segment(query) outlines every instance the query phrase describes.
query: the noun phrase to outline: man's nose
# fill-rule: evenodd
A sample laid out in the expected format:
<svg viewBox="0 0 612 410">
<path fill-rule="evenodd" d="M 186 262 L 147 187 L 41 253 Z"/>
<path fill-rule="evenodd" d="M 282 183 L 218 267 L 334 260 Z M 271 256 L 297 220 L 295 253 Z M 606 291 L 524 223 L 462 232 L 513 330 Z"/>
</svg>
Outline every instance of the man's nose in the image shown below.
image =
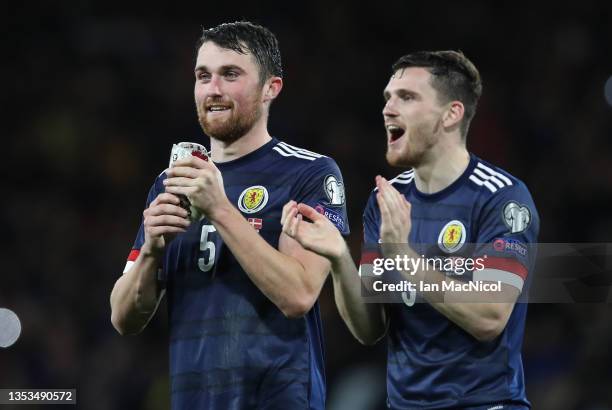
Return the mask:
<svg viewBox="0 0 612 410">
<path fill-rule="evenodd" d="M 222 88 L 221 77 L 214 74 L 211 78 L 207 88 L 207 93 L 209 97 L 214 97 L 223 95 L 222 94 Z"/>
<path fill-rule="evenodd" d="M 397 111 L 394 106 L 393 100 L 389 99 L 384 105 L 382 113 L 384 117 L 394 117 L 398 115 Z"/>
</svg>

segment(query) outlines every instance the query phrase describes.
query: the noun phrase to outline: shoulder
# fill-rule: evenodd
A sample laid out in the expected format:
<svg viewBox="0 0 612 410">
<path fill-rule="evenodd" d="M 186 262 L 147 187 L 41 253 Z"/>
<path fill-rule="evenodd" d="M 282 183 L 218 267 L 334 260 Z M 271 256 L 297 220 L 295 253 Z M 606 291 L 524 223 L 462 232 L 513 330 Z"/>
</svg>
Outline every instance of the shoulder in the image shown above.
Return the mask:
<svg viewBox="0 0 612 410">
<path fill-rule="evenodd" d="M 282 141 L 278 141 L 273 147 L 271 153 L 278 160 L 282 162 L 284 166 L 288 166 L 292 169 L 310 174 L 322 172 L 326 172 L 335 174 L 339 174 L 339 168 L 334 159 L 326 155 L 288 144 Z"/>
<path fill-rule="evenodd" d="M 328 158 L 327 156 L 302 148 L 292 145 L 286 143 L 282 141 L 278 141 L 272 148 L 274 154 L 284 158 L 288 161 L 292 161 L 298 164 L 307 164 L 315 161 L 322 158 Z"/>
<path fill-rule="evenodd" d="M 481 195 L 479 196 L 484 217 L 501 211 L 504 220 L 511 219 L 522 219 L 526 221 L 535 221 L 531 225 L 537 228 L 539 225 L 539 217 L 535 203 L 529 190 L 524 182 L 503 169 L 477 158 L 477 162 L 469 178 L 468 184 L 471 184 L 473 189 L 480 191 Z"/>
<path fill-rule="evenodd" d="M 150 202 L 159 194 L 165 192 L 165 188 L 163 184 L 163 182 L 167 177 L 167 176 L 164 169 L 163 171 L 158 174 L 155 178 L 150 188 L 148 198 L 148 202 Z"/>
<path fill-rule="evenodd" d="M 531 195 L 525 183 L 505 170 L 479 158 L 475 157 L 475 164 L 468 178 L 468 184 L 474 189 L 481 192 L 487 198 L 503 197 L 507 195 L 525 197 L 531 199 Z"/>
</svg>

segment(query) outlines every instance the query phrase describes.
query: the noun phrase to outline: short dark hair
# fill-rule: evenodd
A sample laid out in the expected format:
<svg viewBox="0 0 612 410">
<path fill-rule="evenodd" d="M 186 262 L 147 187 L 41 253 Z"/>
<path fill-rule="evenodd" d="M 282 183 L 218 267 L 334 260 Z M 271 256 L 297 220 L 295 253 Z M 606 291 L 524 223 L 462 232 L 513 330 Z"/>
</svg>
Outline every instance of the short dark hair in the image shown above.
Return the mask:
<svg viewBox="0 0 612 410">
<path fill-rule="evenodd" d="M 392 66 L 393 72 L 410 67 L 421 67 L 426 69 L 432 76 L 431 84 L 438 94 L 443 103 L 455 100 L 461 101 L 465 108 L 464 116 L 461 126 L 461 135 L 465 140 L 470 123 L 476 112 L 477 104 L 482 92 L 482 82 L 479 72 L 472 62 L 460 51 L 418 51 L 400 57 Z"/>
<path fill-rule="evenodd" d="M 262 26 L 246 21 L 240 21 L 231 23 L 224 23 L 212 28 L 203 28 L 202 34 L 197 43 L 196 53 L 205 42 L 211 41 L 221 48 L 232 50 L 238 53 L 243 54 L 251 53 L 254 57 L 259 67 L 260 82 L 263 84 L 269 77 L 274 76 L 282 77 L 282 65 L 280 52 L 277 39 L 273 33 L 268 29 Z"/>
</svg>

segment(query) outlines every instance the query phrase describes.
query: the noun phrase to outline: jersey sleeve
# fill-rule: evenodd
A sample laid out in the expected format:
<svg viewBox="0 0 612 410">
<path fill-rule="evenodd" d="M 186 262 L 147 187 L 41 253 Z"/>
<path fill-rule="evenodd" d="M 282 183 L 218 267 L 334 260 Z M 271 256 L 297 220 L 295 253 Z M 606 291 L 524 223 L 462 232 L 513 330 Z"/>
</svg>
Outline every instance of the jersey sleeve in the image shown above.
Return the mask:
<svg viewBox="0 0 612 410">
<path fill-rule="evenodd" d="M 537 239 L 539 231 L 539 216 L 532 198 L 524 184 L 520 183 L 500 191 L 489 199 L 482 208 L 480 217 L 478 221 L 478 231 L 476 243 L 476 257 L 482 258 L 484 269 L 475 271 L 473 275 L 474 280 L 491 281 L 500 281 L 522 290 L 523 286 L 534 266 L 537 250 Z"/>
<path fill-rule="evenodd" d="M 380 257 L 379 240 L 379 224 L 380 214 L 377 212 L 378 206 L 376 199 L 376 191 L 373 191 L 368 200 L 363 215 L 363 240 L 361 254 L 360 265 L 371 265 L 373 260 Z"/>
<path fill-rule="evenodd" d="M 334 160 L 328 157 L 322 157 L 311 163 L 299 177 L 293 197 L 299 203 L 304 203 L 312 207 L 331 221 L 344 236 L 350 233 L 346 209 L 346 198 L 343 180 L 340 170 Z"/>
<path fill-rule="evenodd" d="M 143 222 L 141 219 L 141 223 L 131 250 L 128 255 L 127 261 L 123 271 L 123 273 L 127 272 L 133 264 L 137 258 L 140 252 L 140 248 L 141 248 L 144 242 L 144 229 Z M 162 180 L 165 179 L 165 174 L 161 174 L 161 175 L 157 177 L 154 183 L 151 187 L 148 194 L 145 205 L 144 209 L 148 208 L 151 202 L 161 193 L 165 191 Z"/>
</svg>

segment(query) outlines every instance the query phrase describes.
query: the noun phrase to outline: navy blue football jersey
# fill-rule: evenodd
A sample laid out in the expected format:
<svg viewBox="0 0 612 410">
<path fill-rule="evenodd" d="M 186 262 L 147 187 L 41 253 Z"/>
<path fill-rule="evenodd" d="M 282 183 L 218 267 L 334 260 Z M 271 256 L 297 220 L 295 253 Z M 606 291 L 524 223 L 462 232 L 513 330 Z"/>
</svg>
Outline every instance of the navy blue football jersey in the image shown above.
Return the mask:
<svg viewBox="0 0 612 410">
<path fill-rule="evenodd" d="M 424 194 L 415 187 L 413 170 L 402 173 L 389 182 L 411 203 L 412 226 L 408 241 L 417 253 L 428 258 L 470 257 L 480 259 L 484 269 L 474 271 L 469 280 L 502 282 L 523 290 L 502 334 L 491 342 L 480 342 L 436 310 L 418 295 L 402 295 L 403 303 L 391 303 L 386 305 L 389 316 L 387 382 L 389 408 L 397 409 L 449 409 L 499 405 L 503 408 L 527 408 L 531 405 L 526 398 L 521 351 L 527 309 L 526 290 L 535 261 L 539 219 L 533 200 L 525 184 L 506 172 L 472 155 L 469 164 L 461 176 L 448 187 L 434 194 Z M 372 264 L 373 250 L 379 240 L 381 218 L 374 191 L 371 196 L 364 212 L 364 248 L 361 265 Z"/>
<path fill-rule="evenodd" d="M 324 352 L 323 336 L 318 302 L 304 318 L 288 319 L 251 281 L 210 221 L 204 219 L 189 226 L 188 231 L 176 237 L 167 247 L 160 279 L 168 298 L 170 330 L 170 354 L 171 400 L 173 409 L 324 409 L 325 395 Z M 290 200 L 306 203 L 328 217 L 344 235 L 349 232 L 345 206 L 345 193 L 341 174 L 333 159 L 273 139 L 262 147 L 236 160 L 216 164 L 222 174 L 227 197 L 267 242 L 277 249 L 282 228 L 281 221 L 282 208 Z M 147 205 L 163 191 L 164 173 L 157 178 L 148 196 Z M 142 224 L 129 259 L 134 261 L 144 241 Z"/>
</svg>

